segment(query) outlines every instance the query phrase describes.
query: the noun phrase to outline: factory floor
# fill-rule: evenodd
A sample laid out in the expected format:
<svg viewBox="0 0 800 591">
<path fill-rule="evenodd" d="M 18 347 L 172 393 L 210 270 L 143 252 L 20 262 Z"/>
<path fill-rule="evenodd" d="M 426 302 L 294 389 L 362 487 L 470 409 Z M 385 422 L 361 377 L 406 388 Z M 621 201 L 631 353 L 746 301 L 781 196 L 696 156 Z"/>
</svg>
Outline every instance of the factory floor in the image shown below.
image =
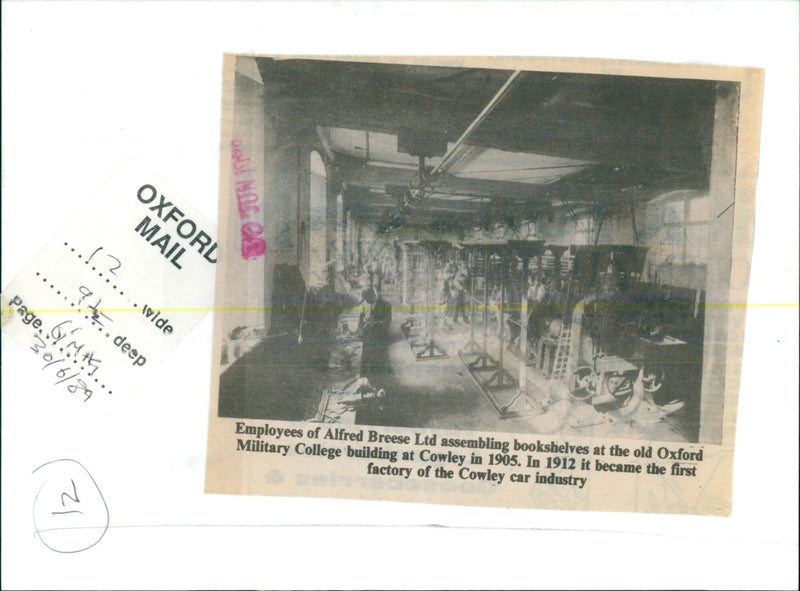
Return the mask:
<svg viewBox="0 0 800 591">
<path fill-rule="evenodd" d="M 400 325 L 408 318 L 408 314 L 396 314 L 392 324 L 392 334 L 388 347 L 388 364 L 385 374 L 372 377 L 372 387 L 386 391 L 378 404 L 373 400 L 359 408 L 353 421 L 359 424 L 438 429 L 467 430 L 540 434 L 609 437 L 671 441 L 696 441 L 697 435 L 687 413 L 682 409 L 670 415 L 646 398 L 628 415 L 623 412 L 600 413 L 589 404 L 570 399 L 564 380 L 549 380 L 537 369 L 522 364 L 518 358 L 506 350 L 502 364 L 519 383 L 525 382 L 526 396 L 519 397 L 505 417 L 497 412 L 515 399 L 518 390 L 515 386 L 494 391 L 494 403 L 481 389 L 458 353 L 470 339 L 470 324 L 462 322 L 451 326 L 449 321 L 436 332 L 435 340 L 448 357 L 418 360 L 400 330 Z M 488 336 L 487 349 L 494 359 L 499 359 L 499 342 L 496 336 Z M 483 343 L 482 326 L 476 322 L 475 339 Z M 490 322 L 489 333 L 496 332 L 496 324 Z"/>
<path fill-rule="evenodd" d="M 512 402 L 518 391 L 516 387 L 494 390 L 494 401 L 481 389 L 458 354 L 470 338 L 469 324 L 461 323 L 448 328 L 449 321 L 435 331 L 435 341 L 448 356 L 436 359 L 418 360 L 399 328 L 409 315 L 395 312 L 386 346 L 385 367 L 369 376 L 372 388 L 357 392 L 353 380 L 359 376 L 358 341 L 351 338 L 299 345 L 296 340 L 287 338 L 258 345 L 226 369 L 221 376 L 219 416 L 281 420 L 312 420 L 366 425 L 589 437 L 608 437 L 665 441 L 697 441 L 696 413 L 687 407 L 670 414 L 646 397 L 629 415 L 624 410 L 599 413 L 590 404 L 570 399 L 564 380 L 549 380 L 537 369 L 523 365 L 515 355 L 505 350 L 503 365 L 519 383 L 525 382 L 526 396 L 521 396 L 503 417 L 498 411 Z M 499 359 L 499 342 L 495 335 L 496 323 L 490 321 L 486 348 L 494 359 Z M 476 322 L 476 340 L 482 344 L 482 326 Z M 341 359 L 349 355 L 349 362 L 330 363 L 337 355 Z"/>
</svg>

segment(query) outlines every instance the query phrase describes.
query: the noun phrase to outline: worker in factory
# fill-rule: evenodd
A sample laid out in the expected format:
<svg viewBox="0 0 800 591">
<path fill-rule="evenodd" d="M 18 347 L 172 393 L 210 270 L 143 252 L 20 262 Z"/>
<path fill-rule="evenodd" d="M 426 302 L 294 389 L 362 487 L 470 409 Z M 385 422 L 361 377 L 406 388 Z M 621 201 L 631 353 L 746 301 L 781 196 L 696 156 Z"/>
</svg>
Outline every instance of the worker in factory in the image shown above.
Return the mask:
<svg viewBox="0 0 800 591">
<path fill-rule="evenodd" d="M 488 299 L 490 310 L 494 311 L 494 315 L 497 326 L 497 334 L 499 335 L 502 330 L 503 322 L 502 323 L 501 300 L 502 294 L 500 285 L 494 284 Z"/>
<path fill-rule="evenodd" d="M 436 311 L 438 316 L 445 320 L 448 312 L 452 306 L 451 285 L 455 276 L 455 270 L 453 264 L 448 261 L 440 270 L 437 276 L 436 285 Z"/>
<path fill-rule="evenodd" d="M 546 288 L 539 274 L 538 273 L 528 276 L 528 286 L 526 295 L 527 299 L 528 313 L 527 335 L 530 343 L 535 345 L 536 341 L 540 338 L 542 330 L 542 313 L 541 306 L 546 294 Z"/>
<path fill-rule="evenodd" d="M 459 323 L 459 315 L 463 316 L 464 322 L 468 323 L 469 321 L 466 311 L 466 286 L 468 273 L 466 264 L 462 261 L 458 265 L 451 284 L 451 298 L 453 302 L 453 323 Z"/>
<path fill-rule="evenodd" d="M 381 297 L 380 292 L 373 287 L 369 287 L 362 291 L 361 311 L 359 319 L 359 331 L 362 341 L 362 351 L 360 376 L 368 379 L 371 384 L 379 384 L 389 369 L 388 350 L 391 320 L 391 305 Z"/>
<path fill-rule="evenodd" d="M 506 323 L 508 327 L 508 333 L 507 344 L 508 348 L 519 347 L 519 341 L 521 334 L 521 310 L 520 297 L 518 293 L 520 290 L 513 284 L 508 286 L 506 294 L 506 304 L 505 312 L 508 316 Z"/>
</svg>

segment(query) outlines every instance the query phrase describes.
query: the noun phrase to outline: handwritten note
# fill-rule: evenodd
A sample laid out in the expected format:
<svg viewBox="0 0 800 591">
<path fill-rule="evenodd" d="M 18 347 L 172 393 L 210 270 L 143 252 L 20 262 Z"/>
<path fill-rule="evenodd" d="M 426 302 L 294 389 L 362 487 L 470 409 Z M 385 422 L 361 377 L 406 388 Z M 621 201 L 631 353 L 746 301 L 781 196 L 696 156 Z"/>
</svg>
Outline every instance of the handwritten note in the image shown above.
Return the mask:
<svg viewBox="0 0 800 591">
<path fill-rule="evenodd" d="M 35 357 L 42 373 L 53 386 L 80 403 L 131 393 L 212 307 L 217 245 L 215 227 L 162 180 L 133 161 L 117 171 L 90 206 L 75 217 L 3 292 L 4 330 Z"/>
<path fill-rule="evenodd" d="M 109 513 L 107 505 L 98 485 L 85 467 L 77 461 L 69 459 L 60 459 L 41 465 L 33 471 L 34 477 L 38 479 L 38 489 L 34 500 L 33 515 L 35 532 L 44 545 L 53 551 L 61 553 L 74 553 L 86 550 L 96 545 L 106 533 L 109 523 Z"/>
</svg>

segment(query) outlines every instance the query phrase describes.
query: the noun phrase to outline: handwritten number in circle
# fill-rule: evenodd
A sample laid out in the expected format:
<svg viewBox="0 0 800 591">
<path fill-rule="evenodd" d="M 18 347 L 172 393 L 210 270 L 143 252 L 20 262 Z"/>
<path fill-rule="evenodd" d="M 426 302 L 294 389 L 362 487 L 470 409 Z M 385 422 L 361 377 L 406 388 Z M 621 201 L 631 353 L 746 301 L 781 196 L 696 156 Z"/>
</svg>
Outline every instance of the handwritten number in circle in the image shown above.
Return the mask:
<svg viewBox="0 0 800 591">
<path fill-rule="evenodd" d="M 49 549 L 59 553 L 72 553 L 81 552 L 95 546 L 104 536 L 109 526 L 109 514 L 107 505 L 97 484 L 85 467 L 75 460 L 61 459 L 44 464 L 32 472 L 37 490 L 33 505 L 33 522 L 35 533 L 42 543 Z"/>
</svg>

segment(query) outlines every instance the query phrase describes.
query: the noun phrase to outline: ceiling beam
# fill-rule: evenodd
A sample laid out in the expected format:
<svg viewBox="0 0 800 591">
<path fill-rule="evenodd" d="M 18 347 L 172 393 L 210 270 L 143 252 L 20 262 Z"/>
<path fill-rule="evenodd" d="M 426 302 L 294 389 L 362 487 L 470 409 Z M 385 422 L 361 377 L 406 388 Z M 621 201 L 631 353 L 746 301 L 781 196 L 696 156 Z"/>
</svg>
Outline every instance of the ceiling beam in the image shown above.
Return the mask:
<svg viewBox="0 0 800 591">
<path fill-rule="evenodd" d="M 433 192 L 439 191 L 455 195 L 482 197 L 490 199 L 549 203 L 550 198 L 546 186 L 510 182 L 479 179 L 466 179 L 448 175 L 440 178 L 428 189 Z M 342 183 L 377 187 L 387 185 L 394 185 L 408 187 L 411 180 L 416 178 L 416 174 L 410 170 L 401 168 L 377 167 L 367 165 L 355 166 L 346 166 L 340 165 L 335 168 L 339 179 Z"/>
<path fill-rule="evenodd" d="M 426 211 L 438 215 L 448 213 L 481 213 L 494 204 L 488 202 L 484 203 L 471 201 L 457 201 L 435 198 L 427 198 L 423 204 L 412 208 L 416 211 Z M 381 212 L 397 209 L 397 202 L 390 197 L 373 192 L 359 192 L 354 195 L 352 191 L 347 193 L 346 205 L 351 208 L 364 209 L 374 209 Z"/>
<path fill-rule="evenodd" d="M 513 73 L 461 135 L 450 150 L 447 152 L 439 164 L 431 171 L 430 176 L 432 180 L 445 173 L 453 163 L 454 156 L 464 143 L 497 106 L 510 89 L 522 71 L 518 70 Z"/>
</svg>

